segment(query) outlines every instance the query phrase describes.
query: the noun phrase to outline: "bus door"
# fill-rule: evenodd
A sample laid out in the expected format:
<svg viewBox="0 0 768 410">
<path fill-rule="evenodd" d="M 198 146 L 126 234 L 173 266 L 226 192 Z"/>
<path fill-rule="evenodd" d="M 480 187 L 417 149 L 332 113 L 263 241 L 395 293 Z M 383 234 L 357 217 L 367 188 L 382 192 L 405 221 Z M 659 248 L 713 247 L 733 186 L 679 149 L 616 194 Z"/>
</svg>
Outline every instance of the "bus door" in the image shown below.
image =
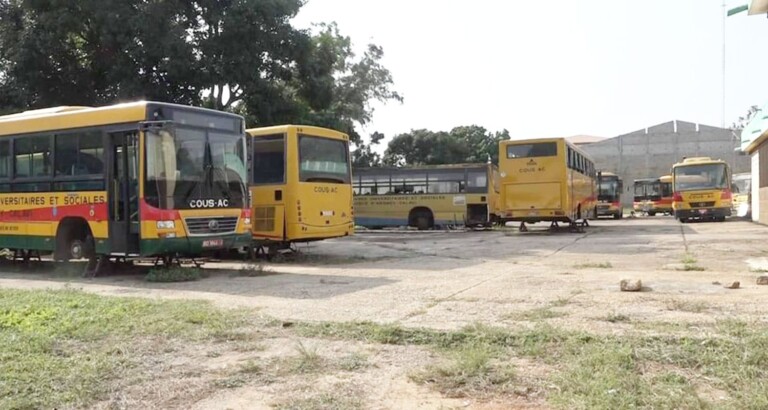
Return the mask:
<svg viewBox="0 0 768 410">
<path fill-rule="evenodd" d="M 110 146 L 110 167 L 108 189 L 109 211 L 109 233 L 111 252 L 119 254 L 137 254 L 139 250 L 139 219 L 138 186 L 138 135 L 135 131 L 109 134 Z"/>
<path fill-rule="evenodd" d="M 284 133 L 274 135 L 251 138 L 251 150 L 252 158 L 251 163 L 252 181 L 253 185 L 251 190 L 252 218 L 252 231 L 254 238 L 279 241 L 285 240 L 285 201 L 287 182 L 287 166 L 286 137 Z M 301 212 L 299 208 L 299 218 Z"/>
</svg>

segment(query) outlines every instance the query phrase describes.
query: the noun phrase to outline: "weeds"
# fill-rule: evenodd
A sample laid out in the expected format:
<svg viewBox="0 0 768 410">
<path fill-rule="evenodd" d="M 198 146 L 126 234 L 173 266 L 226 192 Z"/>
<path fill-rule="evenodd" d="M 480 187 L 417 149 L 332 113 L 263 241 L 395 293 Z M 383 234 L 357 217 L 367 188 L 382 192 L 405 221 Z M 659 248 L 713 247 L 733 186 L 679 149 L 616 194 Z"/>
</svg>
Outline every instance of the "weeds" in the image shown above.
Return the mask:
<svg viewBox="0 0 768 410">
<path fill-rule="evenodd" d="M 609 262 L 593 263 L 592 262 L 588 263 L 578 264 L 574 265 L 574 268 L 579 269 L 587 269 L 591 268 L 602 269 L 609 269 L 613 267 L 613 265 Z"/>
<path fill-rule="evenodd" d="M 667 310 L 674 311 L 680 311 L 696 313 L 700 313 L 705 311 L 709 309 L 710 305 L 706 303 L 701 301 L 697 301 L 676 299 L 669 299 L 666 303 Z"/>
<path fill-rule="evenodd" d="M 479 396 L 491 393 L 498 394 L 511 389 L 514 378 L 514 371 L 510 365 L 491 361 L 497 354 L 490 345 L 484 343 L 473 345 L 465 346 L 453 352 L 450 361 L 444 364 L 429 366 L 424 370 L 411 376 L 412 379 L 418 383 L 431 385 L 444 394 L 454 397 Z"/>
<path fill-rule="evenodd" d="M 340 369 L 347 371 L 357 371 L 369 367 L 368 359 L 365 355 L 358 353 L 353 353 L 349 355 L 344 357 L 340 360 L 338 365 Z"/>
<path fill-rule="evenodd" d="M 0 408 L 62 408 L 89 407 L 109 391 L 112 381 L 118 378 L 128 380 L 140 372 L 145 355 L 161 354 L 169 348 L 199 340 L 210 340 L 212 334 L 225 328 L 241 326 L 244 320 L 238 313 L 219 310 L 204 302 L 162 301 L 134 298 L 102 297 L 75 290 L 43 291 L 0 290 L 0 394 Z M 148 351 L 139 346 L 142 341 L 154 340 Z"/>
<path fill-rule="evenodd" d="M 684 271 L 704 271 L 707 269 L 703 267 L 698 265 L 697 266 L 697 261 L 695 257 L 690 253 L 686 253 L 682 259 L 683 267 L 678 269 Z"/>
<path fill-rule="evenodd" d="M 301 342 L 298 342 L 296 348 L 297 356 L 293 359 L 292 370 L 299 373 L 310 373 L 319 370 L 323 362 L 322 358 L 318 353 L 315 347 L 310 348 L 306 346 Z"/>
<path fill-rule="evenodd" d="M 625 323 L 630 322 L 630 317 L 624 314 L 610 313 L 602 320 L 604 320 L 611 323 Z"/>
</svg>

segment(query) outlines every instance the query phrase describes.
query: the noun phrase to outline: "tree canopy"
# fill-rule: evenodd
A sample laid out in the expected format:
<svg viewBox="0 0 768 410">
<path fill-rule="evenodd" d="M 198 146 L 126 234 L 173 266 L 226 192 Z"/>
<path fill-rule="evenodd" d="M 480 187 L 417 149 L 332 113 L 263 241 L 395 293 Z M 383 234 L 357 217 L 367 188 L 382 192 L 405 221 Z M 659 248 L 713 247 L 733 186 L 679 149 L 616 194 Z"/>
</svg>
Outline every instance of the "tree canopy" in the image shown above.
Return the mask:
<svg viewBox="0 0 768 410">
<path fill-rule="evenodd" d="M 395 136 L 389 143 L 383 157 L 378 163 L 370 161 L 369 165 L 374 166 L 383 164 L 388 165 L 431 165 L 461 163 L 482 163 L 490 161 L 498 164 L 498 141 L 511 139 L 508 131 L 492 132 L 483 127 L 475 125 L 456 127 L 447 132 L 422 129 L 415 130 Z M 361 147 L 370 151 L 371 147 Z M 377 159 L 369 155 L 368 158 Z"/>
<path fill-rule="evenodd" d="M 247 116 L 250 127 L 286 123 L 300 123 L 330 127 L 349 133 L 353 141 L 361 140 L 355 125 L 370 122 L 373 112 L 372 101 L 402 101 L 402 97 L 394 91 L 392 74 L 382 65 L 383 49 L 370 43 L 360 57 L 354 54 L 351 38 L 342 35 L 336 23 L 320 24 L 313 30 L 299 30 L 290 23 L 304 4 L 303 0 L 68 0 L 0 0 L 0 113 L 63 105 L 101 105 L 136 99 L 149 99 L 235 111 Z"/>
</svg>

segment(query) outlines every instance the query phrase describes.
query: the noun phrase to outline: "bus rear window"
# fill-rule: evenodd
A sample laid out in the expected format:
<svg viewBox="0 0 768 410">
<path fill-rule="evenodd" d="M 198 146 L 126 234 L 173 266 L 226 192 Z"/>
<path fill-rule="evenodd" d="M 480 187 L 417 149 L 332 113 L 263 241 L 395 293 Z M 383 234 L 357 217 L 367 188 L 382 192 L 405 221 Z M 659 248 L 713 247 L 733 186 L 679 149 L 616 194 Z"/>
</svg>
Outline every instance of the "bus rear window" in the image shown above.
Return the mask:
<svg viewBox="0 0 768 410">
<path fill-rule="evenodd" d="M 557 156 L 557 142 L 546 142 L 544 143 L 518 144 L 512 145 L 507 145 L 507 158 L 511 159 L 518 158 L 545 157 Z"/>
</svg>

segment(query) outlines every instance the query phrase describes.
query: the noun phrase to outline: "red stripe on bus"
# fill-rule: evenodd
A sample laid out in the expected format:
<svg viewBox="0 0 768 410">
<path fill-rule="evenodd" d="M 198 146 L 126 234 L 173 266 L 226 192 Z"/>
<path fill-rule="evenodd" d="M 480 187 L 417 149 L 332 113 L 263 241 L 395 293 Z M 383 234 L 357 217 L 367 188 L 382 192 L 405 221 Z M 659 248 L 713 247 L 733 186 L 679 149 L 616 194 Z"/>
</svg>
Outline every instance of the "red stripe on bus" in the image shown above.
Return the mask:
<svg viewBox="0 0 768 410">
<path fill-rule="evenodd" d="M 32 209 L 0 210 L 0 222 L 28 222 L 32 221 L 49 222 L 58 221 L 66 217 L 81 217 L 87 220 L 101 221 L 108 219 L 108 209 L 107 204 L 86 204 L 62 206 L 38 208 Z"/>
</svg>

